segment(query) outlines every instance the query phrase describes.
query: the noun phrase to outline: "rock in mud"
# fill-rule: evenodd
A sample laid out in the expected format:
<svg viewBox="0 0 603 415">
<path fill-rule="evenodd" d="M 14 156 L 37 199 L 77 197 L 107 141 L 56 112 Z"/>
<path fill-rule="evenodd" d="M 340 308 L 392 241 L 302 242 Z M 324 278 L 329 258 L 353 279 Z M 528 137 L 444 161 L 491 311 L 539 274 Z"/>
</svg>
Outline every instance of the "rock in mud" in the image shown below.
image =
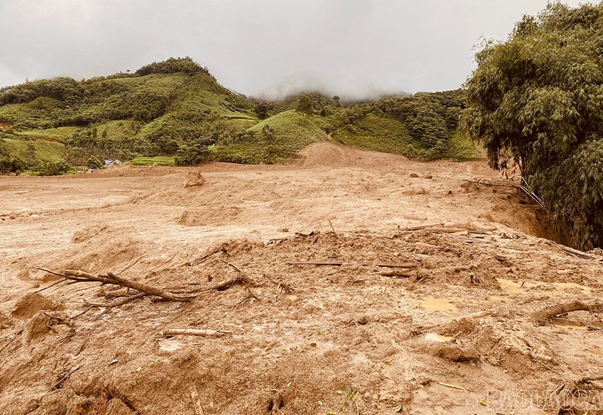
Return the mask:
<svg viewBox="0 0 603 415">
<path fill-rule="evenodd" d="M 197 187 L 202 186 L 205 182 L 205 180 L 199 171 L 192 171 L 188 173 L 186 178 L 184 182 L 184 188 Z"/>
</svg>

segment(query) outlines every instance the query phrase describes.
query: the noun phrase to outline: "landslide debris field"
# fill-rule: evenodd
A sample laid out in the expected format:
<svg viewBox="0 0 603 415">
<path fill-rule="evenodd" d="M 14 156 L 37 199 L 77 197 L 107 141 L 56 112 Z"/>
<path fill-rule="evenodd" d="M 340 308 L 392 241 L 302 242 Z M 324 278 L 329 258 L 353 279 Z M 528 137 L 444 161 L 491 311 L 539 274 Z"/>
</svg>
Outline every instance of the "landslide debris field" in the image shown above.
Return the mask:
<svg viewBox="0 0 603 415">
<path fill-rule="evenodd" d="M 602 287 L 602 255 L 576 252 L 542 237 L 550 235 L 537 221 L 538 209 L 514 188 L 485 186 L 466 180 L 504 183 L 483 161 L 418 163 L 399 156 L 355 150 L 321 142 L 304 150 L 302 160 L 285 166 L 245 166 L 214 163 L 195 168 L 121 166 L 92 174 L 57 177 L 1 177 L 0 185 L 0 414 L 394 414 L 569 413 L 601 403 L 603 348 L 603 324 L 596 310 Z M 530 392 L 533 399 L 504 400 L 503 392 Z M 71 280 L 33 267 L 46 268 Z M 169 331 L 186 328 L 184 334 Z"/>
</svg>

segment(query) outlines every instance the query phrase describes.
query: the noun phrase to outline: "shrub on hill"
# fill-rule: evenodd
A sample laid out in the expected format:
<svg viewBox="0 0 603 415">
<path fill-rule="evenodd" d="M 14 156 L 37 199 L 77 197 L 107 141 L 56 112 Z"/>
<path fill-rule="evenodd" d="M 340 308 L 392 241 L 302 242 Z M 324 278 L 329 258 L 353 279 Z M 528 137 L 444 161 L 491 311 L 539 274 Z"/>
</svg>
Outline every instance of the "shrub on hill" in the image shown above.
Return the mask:
<svg viewBox="0 0 603 415">
<path fill-rule="evenodd" d="M 198 64 L 188 57 L 184 58 L 170 58 L 164 61 L 151 63 L 142 67 L 135 72 L 135 75 L 142 76 L 153 74 L 169 74 L 180 73 L 193 74 L 198 72 L 202 72 L 209 75 L 209 71 Z"/>
<path fill-rule="evenodd" d="M 30 102 L 37 98 L 42 97 L 53 98 L 57 100 L 69 102 L 74 102 L 81 98 L 83 91 L 78 82 L 71 78 L 62 77 L 64 78 L 47 79 L 28 82 L 13 87 L 4 93 L 0 94 L 0 105 Z"/>
</svg>

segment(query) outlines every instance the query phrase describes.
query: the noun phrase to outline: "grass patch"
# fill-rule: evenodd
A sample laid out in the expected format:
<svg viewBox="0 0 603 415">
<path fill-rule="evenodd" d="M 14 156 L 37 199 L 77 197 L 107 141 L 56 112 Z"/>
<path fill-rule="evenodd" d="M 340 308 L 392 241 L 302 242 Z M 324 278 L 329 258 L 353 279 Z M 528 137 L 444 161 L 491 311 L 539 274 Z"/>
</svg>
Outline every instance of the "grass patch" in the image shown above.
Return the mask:
<svg viewBox="0 0 603 415">
<path fill-rule="evenodd" d="M 59 142 L 63 143 L 66 139 L 82 128 L 69 126 L 70 127 L 62 127 L 47 129 L 34 129 L 25 131 L 15 132 L 15 135 L 28 138 Z"/>
<path fill-rule="evenodd" d="M 327 139 L 327 133 L 311 121 L 313 117 L 301 114 L 293 110 L 289 110 L 278 114 L 256 124 L 247 130 L 248 136 L 232 143 L 215 145 L 210 148 L 211 155 L 215 160 L 242 163 L 278 163 L 284 161 L 308 145 L 314 142 Z M 270 130 L 270 134 L 265 132 L 265 128 Z"/>
<path fill-rule="evenodd" d="M 332 138 L 339 143 L 353 147 L 361 148 L 384 152 L 400 154 L 410 157 L 417 157 L 421 148 L 421 144 L 411 138 L 407 131 L 405 124 L 395 118 L 379 116 L 373 114 L 369 114 L 353 125 L 349 125 L 333 133 Z"/>
<path fill-rule="evenodd" d="M 313 142 L 328 139 L 326 132 L 316 125 L 312 120 L 313 117 L 299 113 L 293 110 L 289 110 L 278 114 L 260 122 L 253 126 L 248 130 L 260 135 L 266 125 L 272 128 L 274 136 L 273 143 L 286 146 L 291 152 L 297 152 Z"/>
<path fill-rule="evenodd" d="M 10 155 L 19 158 L 29 165 L 33 166 L 45 161 L 50 161 L 57 163 L 65 160 L 65 147 L 63 144 L 45 141 L 36 141 L 12 139 L 4 139 L 4 143 Z"/>
<path fill-rule="evenodd" d="M 481 159 L 485 159 L 486 156 L 483 148 L 469 138 L 457 132 L 448 140 L 448 148 L 441 158 L 451 158 L 460 161 Z"/>
<path fill-rule="evenodd" d="M 154 157 L 137 157 L 131 160 L 130 163 L 137 166 L 171 166 L 175 165 L 175 158 L 168 156 L 156 156 Z"/>
</svg>

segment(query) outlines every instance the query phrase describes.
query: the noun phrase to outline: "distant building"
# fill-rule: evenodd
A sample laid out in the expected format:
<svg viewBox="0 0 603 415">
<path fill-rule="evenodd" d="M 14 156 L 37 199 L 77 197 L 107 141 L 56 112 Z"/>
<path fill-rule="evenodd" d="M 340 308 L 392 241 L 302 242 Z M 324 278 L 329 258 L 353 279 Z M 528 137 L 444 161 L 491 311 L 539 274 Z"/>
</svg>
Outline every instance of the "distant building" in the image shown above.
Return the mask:
<svg viewBox="0 0 603 415">
<path fill-rule="evenodd" d="M 105 168 L 110 167 L 116 165 L 121 165 L 122 163 L 121 161 L 117 159 L 116 160 L 112 160 L 108 159 L 110 160 L 104 160 L 104 166 Z"/>
</svg>

